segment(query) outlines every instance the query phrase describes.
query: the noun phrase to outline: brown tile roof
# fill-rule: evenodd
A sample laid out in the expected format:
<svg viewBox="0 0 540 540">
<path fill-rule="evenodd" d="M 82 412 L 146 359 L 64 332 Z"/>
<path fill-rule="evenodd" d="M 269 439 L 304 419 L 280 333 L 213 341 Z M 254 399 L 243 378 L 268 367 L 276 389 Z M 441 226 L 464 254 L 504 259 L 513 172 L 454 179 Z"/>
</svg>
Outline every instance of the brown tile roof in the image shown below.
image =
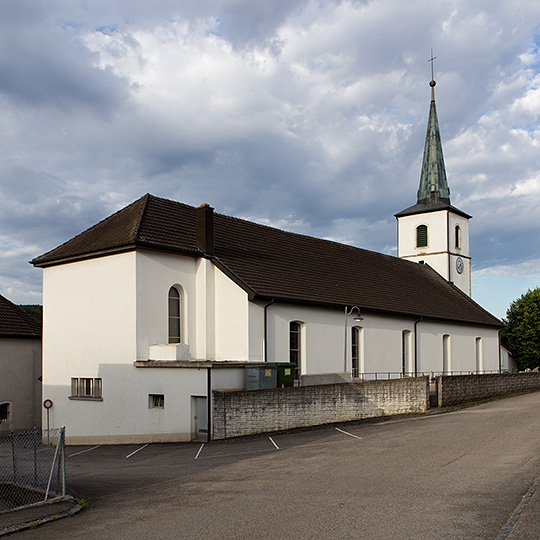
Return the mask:
<svg viewBox="0 0 540 540">
<path fill-rule="evenodd" d="M 26 312 L 21 308 L 0 295 L 0 338 L 41 338 L 42 333 L 41 322 Z"/>
<path fill-rule="evenodd" d="M 366 311 L 430 318 L 494 326 L 500 326 L 500 322 L 458 289 L 448 283 L 428 266 L 339 243 L 285 231 L 216 213 L 214 217 L 214 263 L 248 291 L 252 299 L 281 301 L 339 307 L 356 305 Z M 144 248 L 181 253 L 192 256 L 205 256 L 196 243 L 196 208 L 177 202 L 146 195 L 145 196 L 57 248 L 33 260 L 33 264 L 43 267 L 129 249 Z"/>
</svg>

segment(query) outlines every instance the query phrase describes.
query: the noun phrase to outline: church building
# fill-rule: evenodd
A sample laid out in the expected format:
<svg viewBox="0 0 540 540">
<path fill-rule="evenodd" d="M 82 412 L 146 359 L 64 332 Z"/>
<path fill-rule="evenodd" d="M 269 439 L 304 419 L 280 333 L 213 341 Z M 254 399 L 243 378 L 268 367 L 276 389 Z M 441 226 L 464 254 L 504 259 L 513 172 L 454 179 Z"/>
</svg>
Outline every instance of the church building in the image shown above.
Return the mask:
<svg viewBox="0 0 540 540">
<path fill-rule="evenodd" d="M 435 374 L 499 372 L 499 321 L 471 299 L 468 215 L 452 206 L 444 166 L 433 94 L 417 204 L 398 214 L 399 258 L 323 239 L 292 233 L 214 212 L 209 204 L 194 207 L 148 194 L 32 262 L 43 270 L 43 397 L 51 399 L 50 426 L 66 426 L 67 444 L 178 441 L 204 439 L 210 426 L 212 390 L 245 389 L 246 368 L 284 363 L 296 372 L 296 385 L 306 385 Z"/>
</svg>

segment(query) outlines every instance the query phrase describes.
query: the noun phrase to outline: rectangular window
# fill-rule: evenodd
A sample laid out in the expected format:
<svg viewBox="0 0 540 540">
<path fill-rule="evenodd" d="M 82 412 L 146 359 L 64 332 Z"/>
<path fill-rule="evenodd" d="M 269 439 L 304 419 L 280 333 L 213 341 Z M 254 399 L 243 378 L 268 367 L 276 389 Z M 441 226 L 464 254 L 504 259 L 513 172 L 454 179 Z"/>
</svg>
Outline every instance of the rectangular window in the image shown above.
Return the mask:
<svg viewBox="0 0 540 540">
<path fill-rule="evenodd" d="M 162 394 L 149 394 L 149 408 L 164 408 L 164 395 Z"/>
<path fill-rule="evenodd" d="M 0 406 L 0 423 L 8 423 L 10 420 L 10 403 L 5 402 L 7 403 L 1 403 Z"/>
<path fill-rule="evenodd" d="M 92 400 L 93 399 L 102 400 L 102 378 L 71 378 L 71 394 L 70 398 L 88 399 Z"/>
</svg>

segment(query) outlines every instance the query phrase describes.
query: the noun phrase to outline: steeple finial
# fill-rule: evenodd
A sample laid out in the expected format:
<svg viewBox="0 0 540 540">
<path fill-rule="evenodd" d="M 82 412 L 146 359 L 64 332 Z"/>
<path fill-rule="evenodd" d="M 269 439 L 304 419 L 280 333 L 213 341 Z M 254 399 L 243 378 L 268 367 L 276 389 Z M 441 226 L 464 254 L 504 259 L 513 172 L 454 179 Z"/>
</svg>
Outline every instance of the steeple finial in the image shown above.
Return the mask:
<svg viewBox="0 0 540 540">
<path fill-rule="evenodd" d="M 434 61 L 437 57 L 436 58 L 433 54 L 433 49 L 431 49 L 431 56 L 428 62 L 431 62 L 431 80 L 429 84 L 432 90 L 431 94 L 431 98 L 433 102 L 435 98 L 434 93 L 434 87 L 436 86 L 436 82 L 434 79 Z"/>
<path fill-rule="evenodd" d="M 427 61 L 431 62 L 431 68 L 432 80 L 430 81 L 431 93 L 431 103 L 425 145 L 420 183 L 418 194 L 418 201 L 423 203 L 439 201 L 450 203 L 450 192 L 447 181 L 436 109 L 434 90 L 436 83 L 433 77 L 433 62 L 436 58 L 431 49 L 431 58 Z"/>
</svg>

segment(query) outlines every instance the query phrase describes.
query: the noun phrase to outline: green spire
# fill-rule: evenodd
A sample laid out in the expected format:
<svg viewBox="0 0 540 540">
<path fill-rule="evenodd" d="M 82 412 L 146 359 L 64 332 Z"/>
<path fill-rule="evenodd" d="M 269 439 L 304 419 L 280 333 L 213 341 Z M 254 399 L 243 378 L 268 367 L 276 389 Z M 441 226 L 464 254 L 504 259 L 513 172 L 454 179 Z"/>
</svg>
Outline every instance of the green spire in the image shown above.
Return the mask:
<svg viewBox="0 0 540 540">
<path fill-rule="evenodd" d="M 436 84 L 434 80 L 430 81 L 431 90 L 431 103 L 427 131 L 419 189 L 418 192 L 418 203 L 422 202 L 427 203 L 427 202 L 442 201 L 450 203 L 450 192 L 447 181 L 443 154 L 436 109 L 434 89 Z"/>
</svg>

